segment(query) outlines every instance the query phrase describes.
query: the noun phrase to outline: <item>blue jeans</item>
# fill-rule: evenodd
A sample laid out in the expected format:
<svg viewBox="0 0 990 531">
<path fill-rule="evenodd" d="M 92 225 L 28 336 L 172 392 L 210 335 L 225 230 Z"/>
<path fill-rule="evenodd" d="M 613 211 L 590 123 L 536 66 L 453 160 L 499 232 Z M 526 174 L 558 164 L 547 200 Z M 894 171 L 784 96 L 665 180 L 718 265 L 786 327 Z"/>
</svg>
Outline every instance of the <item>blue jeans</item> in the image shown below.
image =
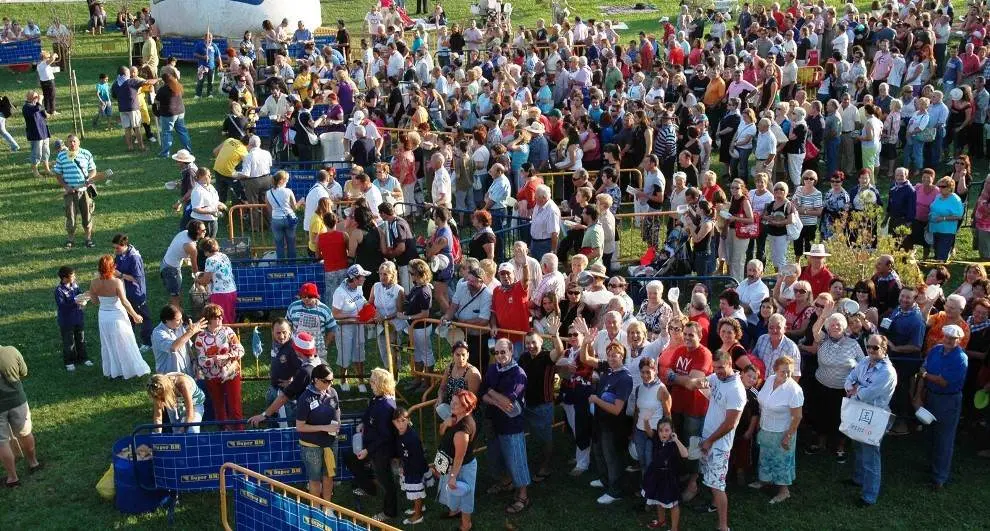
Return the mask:
<svg viewBox="0 0 990 531">
<path fill-rule="evenodd" d="M 183 148 L 191 152 L 192 150 L 190 137 L 184 119 L 184 113 L 174 116 L 163 116 L 159 118 L 159 125 L 161 132 L 161 139 L 162 149 L 158 156 L 165 157 L 169 156 L 173 140 L 172 132 L 175 131 L 178 136 Z"/>
<path fill-rule="evenodd" d="M 834 172 L 838 170 L 839 160 L 839 151 L 840 141 L 839 137 L 834 137 L 836 138 L 829 139 L 824 142 L 826 165 L 826 176 L 831 176 Z"/>
<path fill-rule="evenodd" d="M 196 88 L 195 95 L 198 97 L 202 96 L 202 90 L 204 82 L 207 84 L 207 95 L 212 97 L 216 68 L 210 68 L 204 73 L 202 77 L 198 78 Z"/>
<path fill-rule="evenodd" d="M 881 460 L 880 447 L 854 441 L 855 449 L 855 460 L 853 476 L 853 481 L 862 487 L 862 498 L 866 503 L 875 504 L 879 494 L 881 482 Z"/>
<path fill-rule="evenodd" d="M 295 241 L 295 223 L 292 223 L 289 218 L 273 218 L 271 224 L 272 231 L 275 245 L 276 257 L 280 259 L 288 258 L 293 260 L 296 256 Z"/>
<path fill-rule="evenodd" d="M 752 149 L 745 149 L 737 148 L 739 155 L 737 158 L 731 159 L 733 174 L 738 178 L 742 179 L 744 182 L 748 182 L 749 176 L 749 159 Z"/>
<path fill-rule="evenodd" d="M 933 246 L 935 259 L 944 261 L 947 260 L 953 249 L 956 237 L 956 233 L 933 233 Z"/>
<path fill-rule="evenodd" d="M 917 140 L 912 135 L 908 135 L 904 151 L 903 160 L 903 165 L 910 170 L 913 162 L 915 168 L 919 170 L 924 167 L 924 143 Z"/>
<path fill-rule="evenodd" d="M 929 392 L 924 406 L 935 416 L 936 420 L 929 428 L 932 482 L 940 485 L 945 484 L 949 479 L 954 446 L 954 442 L 962 405 L 962 393 L 948 394 L 942 395 Z"/>
<path fill-rule="evenodd" d="M 552 239 L 546 239 L 544 240 L 532 240 L 530 247 L 530 255 L 539 261 L 542 260 L 543 255 L 551 252 Z"/>
<path fill-rule="evenodd" d="M 923 151 L 924 167 L 929 168 L 936 168 L 939 161 L 942 157 L 942 147 L 944 142 L 945 132 L 944 127 L 939 127 L 934 141 L 924 145 Z"/>
<path fill-rule="evenodd" d="M 637 458 L 640 468 L 644 474 L 649 467 L 652 461 L 652 457 L 653 441 L 642 429 L 636 428 L 633 431 L 633 439 L 637 452 Z"/>
<path fill-rule="evenodd" d="M 285 423 L 287 427 L 294 427 L 296 418 L 296 403 L 293 399 L 284 404 L 275 414 L 274 418 L 279 419 L 280 423 Z M 278 388 L 271 386 L 268 389 L 266 396 L 266 404 L 270 405 L 277 399 L 279 392 Z"/>
<path fill-rule="evenodd" d="M 503 207 L 492 207 L 489 211 L 492 217 L 492 229 L 496 235 L 496 240 L 494 252 L 495 262 L 500 263 L 506 259 L 505 252 L 505 233 L 500 233 L 500 231 L 510 225 L 507 221 L 507 209 Z"/>
<path fill-rule="evenodd" d="M 521 432 L 512 434 L 496 434 L 495 444 L 489 444 L 489 455 L 493 476 L 493 480 L 498 481 L 503 473 L 507 473 L 512 479 L 513 485 L 517 488 L 527 487 L 531 483 L 527 456 L 525 434 Z"/>
</svg>

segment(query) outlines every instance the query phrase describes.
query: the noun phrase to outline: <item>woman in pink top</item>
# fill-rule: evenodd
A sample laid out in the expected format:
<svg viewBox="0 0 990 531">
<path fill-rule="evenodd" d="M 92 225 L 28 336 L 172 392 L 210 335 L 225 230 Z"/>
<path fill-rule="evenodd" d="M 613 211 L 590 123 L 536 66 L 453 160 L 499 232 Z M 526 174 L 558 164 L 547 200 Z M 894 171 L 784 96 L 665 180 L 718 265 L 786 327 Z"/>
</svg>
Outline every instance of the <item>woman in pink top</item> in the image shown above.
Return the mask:
<svg viewBox="0 0 990 531">
<path fill-rule="evenodd" d="M 984 187 L 980 195 L 977 200 L 974 215 L 975 236 L 979 253 L 981 260 L 985 260 L 990 259 L 990 187 Z"/>
<path fill-rule="evenodd" d="M 923 258 L 927 260 L 930 252 L 930 247 L 925 241 L 924 235 L 927 226 L 930 207 L 932 203 L 938 195 L 938 188 L 934 186 L 935 175 L 934 170 L 926 168 L 920 174 L 921 182 L 915 187 L 916 203 L 916 216 L 914 221 L 912 222 L 911 245 L 921 245 L 923 248 Z"/>
</svg>

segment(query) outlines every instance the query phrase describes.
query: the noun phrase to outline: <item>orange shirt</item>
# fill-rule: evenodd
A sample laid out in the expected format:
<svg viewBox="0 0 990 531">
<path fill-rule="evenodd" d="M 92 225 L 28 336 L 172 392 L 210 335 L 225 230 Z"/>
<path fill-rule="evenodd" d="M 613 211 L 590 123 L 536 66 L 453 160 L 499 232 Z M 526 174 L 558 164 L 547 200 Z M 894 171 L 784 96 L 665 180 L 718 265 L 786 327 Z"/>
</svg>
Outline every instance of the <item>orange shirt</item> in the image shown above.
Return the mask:
<svg viewBox="0 0 990 531">
<path fill-rule="evenodd" d="M 709 108 L 716 106 L 724 99 L 727 91 L 727 87 L 724 79 L 720 76 L 715 76 L 717 77 L 709 82 L 702 100 L 706 107 Z"/>
<path fill-rule="evenodd" d="M 970 330 L 968 325 L 965 320 L 961 318 L 955 321 L 949 321 L 947 314 L 943 311 L 928 317 L 928 325 L 929 329 L 926 335 L 924 346 L 922 354 L 927 356 L 927 352 L 936 345 L 940 344 L 944 336 L 942 332 L 943 326 L 954 324 L 960 326 L 964 332 L 964 336 L 959 345 L 964 349 L 966 348 L 970 339 Z"/>
</svg>

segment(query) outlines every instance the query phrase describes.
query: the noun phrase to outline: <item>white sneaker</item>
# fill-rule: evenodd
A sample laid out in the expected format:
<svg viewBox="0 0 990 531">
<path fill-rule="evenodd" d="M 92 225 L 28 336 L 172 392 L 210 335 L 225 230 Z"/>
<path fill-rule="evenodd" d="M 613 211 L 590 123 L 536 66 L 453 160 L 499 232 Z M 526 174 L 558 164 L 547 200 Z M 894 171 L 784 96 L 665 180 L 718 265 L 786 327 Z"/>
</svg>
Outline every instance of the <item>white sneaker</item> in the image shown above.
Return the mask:
<svg viewBox="0 0 990 531">
<path fill-rule="evenodd" d="M 600 479 L 592 480 L 589 484 L 589 486 L 597 488 L 604 488 L 604 484 L 603 483 Z"/>
<path fill-rule="evenodd" d="M 194 98 L 195 99 L 200 99 L 200 96 L 199 95 L 195 95 Z"/>
<path fill-rule="evenodd" d="M 424 521 L 424 517 L 425 516 L 421 515 L 416 519 L 407 518 L 403 520 L 403 524 L 406 525 L 416 525 L 421 523 Z"/>
<path fill-rule="evenodd" d="M 612 504 L 619 499 L 611 496 L 606 493 L 597 499 L 597 504 L 607 505 Z"/>
<path fill-rule="evenodd" d="M 88 367 L 91 367 L 95 364 L 90 360 L 86 360 L 84 363 L 84 365 Z"/>
<path fill-rule="evenodd" d="M 153 137 L 149 139 L 149 142 L 153 143 L 157 143 L 157 138 L 155 137 Z"/>
<path fill-rule="evenodd" d="M 359 488 L 355 488 L 352 490 L 352 494 L 359 497 L 363 497 L 368 495 L 363 489 Z"/>
<path fill-rule="evenodd" d="M 74 364 L 67 364 L 66 366 L 65 364 L 65 369 L 69 372 L 74 372 L 76 369 Z"/>
</svg>

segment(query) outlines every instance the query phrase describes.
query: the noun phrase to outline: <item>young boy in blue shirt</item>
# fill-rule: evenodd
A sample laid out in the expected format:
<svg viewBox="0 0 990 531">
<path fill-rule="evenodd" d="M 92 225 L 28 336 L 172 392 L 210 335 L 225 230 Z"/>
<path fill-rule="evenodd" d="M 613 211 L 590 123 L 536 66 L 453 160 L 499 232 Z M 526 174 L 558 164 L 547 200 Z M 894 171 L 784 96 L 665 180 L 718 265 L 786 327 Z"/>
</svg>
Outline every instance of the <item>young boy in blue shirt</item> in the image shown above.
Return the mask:
<svg viewBox="0 0 990 531">
<path fill-rule="evenodd" d="M 402 489 L 409 500 L 413 501 L 413 509 L 405 511 L 408 518 L 403 520 L 403 525 L 415 525 L 423 522 L 423 501 L 426 496 L 426 487 L 433 484 L 433 476 L 427 464 L 424 449 L 420 438 L 411 424 L 408 411 L 404 408 L 398 407 L 394 412 L 392 421 L 398 433 L 396 440 L 397 446 L 397 455 L 401 462 L 403 474 Z"/>
<path fill-rule="evenodd" d="M 107 74 L 101 73 L 99 77 L 99 81 L 95 86 L 98 99 L 98 111 L 93 120 L 93 127 L 97 126 L 101 117 L 106 117 L 108 128 L 112 126 L 112 116 L 113 110 L 111 98 L 111 90 Z"/>
<path fill-rule="evenodd" d="M 63 358 L 66 370 L 70 372 L 75 371 L 75 363 L 82 363 L 86 366 L 94 365 L 87 357 L 84 333 L 84 318 L 83 307 L 86 302 L 77 302 L 76 297 L 83 293 L 76 281 L 74 268 L 67 266 L 62 266 L 58 272 L 60 283 L 54 290 L 57 309 L 57 320 L 60 330 L 63 348 Z"/>
</svg>

